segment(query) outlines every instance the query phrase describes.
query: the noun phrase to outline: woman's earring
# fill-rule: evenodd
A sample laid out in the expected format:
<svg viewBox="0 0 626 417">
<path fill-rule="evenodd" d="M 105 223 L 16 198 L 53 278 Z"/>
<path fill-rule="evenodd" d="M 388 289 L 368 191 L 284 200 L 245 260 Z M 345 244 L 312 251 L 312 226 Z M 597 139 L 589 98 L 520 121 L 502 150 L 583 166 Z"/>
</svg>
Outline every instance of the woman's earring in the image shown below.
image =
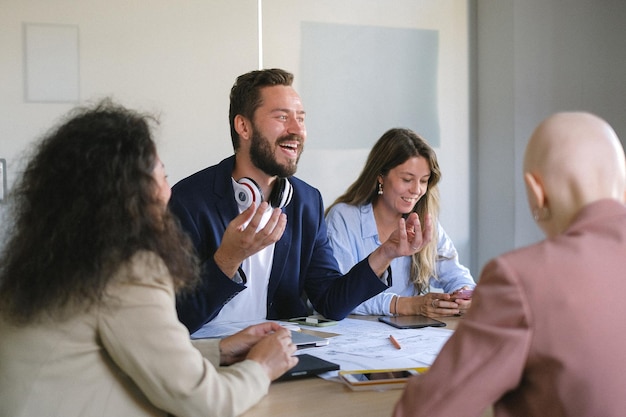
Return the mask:
<svg viewBox="0 0 626 417">
<path fill-rule="evenodd" d="M 533 210 L 532 211 L 533 218 L 536 222 L 543 221 L 550 219 L 551 215 L 550 209 L 544 206 L 545 207 L 531 209 Z"/>
<path fill-rule="evenodd" d="M 378 195 L 383 195 L 383 187 L 382 183 L 378 183 Z"/>
</svg>

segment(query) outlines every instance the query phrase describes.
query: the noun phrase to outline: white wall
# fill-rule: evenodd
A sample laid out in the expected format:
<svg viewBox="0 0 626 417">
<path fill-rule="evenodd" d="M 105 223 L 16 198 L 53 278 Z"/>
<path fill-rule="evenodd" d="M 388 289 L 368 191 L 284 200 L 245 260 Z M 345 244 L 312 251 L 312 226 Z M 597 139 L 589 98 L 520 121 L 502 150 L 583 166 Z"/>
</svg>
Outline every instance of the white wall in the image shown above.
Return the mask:
<svg viewBox="0 0 626 417">
<path fill-rule="evenodd" d="M 476 42 L 477 116 L 474 136 L 477 158 L 475 165 L 476 181 L 473 185 L 477 196 L 475 213 L 476 265 L 481 266 L 490 258 L 510 249 L 531 243 L 543 237 L 528 211 L 521 174 L 521 165 L 526 142 L 535 126 L 544 118 L 557 111 L 584 110 L 596 113 L 610 122 L 624 143 L 626 136 L 626 24 L 626 2 L 618 0 L 476 0 Z M 585 161 L 580 161 L 581 169 L 585 169 Z"/>
<path fill-rule="evenodd" d="M 440 187 L 442 204 L 441 222 L 459 250 L 461 261 L 469 264 L 471 255 L 470 240 L 469 133 L 469 57 L 467 2 L 458 0 L 322 0 L 263 0 L 264 67 L 289 67 L 296 75 L 296 89 L 299 82 L 297 75 L 301 72 L 300 46 L 300 26 L 304 21 L 386 28 L 422 29 L 437 31 L 439 40 L 438 63 L 423 62 L 424 66 L 433 65 L 437 67 L 437 91 L 440 133 L 439 144 L 436 149 L 443 175 Z M 359 124 L 367 124 L 369 118 L 380 118 L 380 114 L 361 111 L 356 115 L 354 108 L 345 105 L 344 95 L 356 96 L 360 93 L 342 88 L 328 94 L 328 106 L 334 109 L 342 127 L 353 123 L 348 130 L 351 139 L 338 134 L 333 138 L 337 146 L 330 148 L 320 148 L 314 144 L 321 139 L 316 137 L 311 123 L 305 151 L 300 162 L 297 175 L 320 189 L 326 205 L 331 204 L 357 177 L 374 142 L 389 128 L 398 127 L 392 121 L 379 120 L 379 130 L 362 131 Z M 353 66 L 344 70 L 356 77 L 369 69 L 355 62 Z M 325 72 L 319 71 L 317 81 L 321 86 L 331 84 L 335 80 L 325 80 Z M 396 104 L 385 96 L 377 99 L 392 108 Z M 363 146 L 346 149 L 345 142 L 360 142 Z M 393 88 L 396 80 L 388 79 L 389 90 Z M 307 117 L 312 121 L 317 115 L 310 111 Z M 307 97 L 303 95 L 303 104 L 307 109 Z M 373 86 L 365 84 L 360 87 L 365 90 Z M 336 122 L 324 119 L 324 123 Z"/>
<path fill-rule="evenodd" d="M 158 135 L 159 149 L 173 182 L 232 153 L 228 123 L 228 94 L 235 77 L 257 66 L 258 61 L 256 0 L 171 1 L 155 0 L 148 2 L 120 0 L 94 1 L 72 0 L 1 0 L 0 6 L 0 158 L 7 158 L 10 183 L 18 169 L 18 157 L 28 143 L 52 125 L 60 115 L 64 114 L 75 104 L 25 103 L 23 97 L 22 23 L 74 24 L 79 26 L 80 64 L 80 102 L 110 96 L 130 107 L 161 114 L 161 124 Z"/>
<path fill-rule="evenodd" d="M 257 21 L 257 0 L 152 0 L 148 2 L 121 0 L 0 0 L 0 158 L 7 158 L 9 183 L 13 182 L 19 169 L 19 156 L 30 143 L 73 107 L 75 103 L 25 103 L 23 97 L 24 71 L 22 33 L 22 23 L 70 24 L 79 26 L 80 103 L 111 95 L 123 104 L 142 110 L 161 113 L 161 126 L 156 139 L 172 183 L 232 153 L 228 124 L 228 93 L 237 75 L 258 68 Z M 467 4 L 464 0 L 439 0 L 263 0 L 263 59 L 265 67 L 281 66 L 295 73 L 297 89 L 300 70 L 299 37 L 301 20 L 398 28 L 433 29 L 439 31 L 440 55 L 437 91 L 439 102 L 441 135 L 438 153 L 444 174 L 442 189 L 442 222 L 459 247 L 462 260 L 469 260 L 469 160 Z M 298 175 L 322 191 L 326 203 L 330 202 L 352 182 L 361 168 L 370 145 L 382 134 L 383 130 L 371 133 L 362 149 L 339 150 L 307 148 L 302 158 Z M 346 71 L 368 71 L 356 66 Z M 316 141 L 313 133 L 308 141 Z"/>
</svg>

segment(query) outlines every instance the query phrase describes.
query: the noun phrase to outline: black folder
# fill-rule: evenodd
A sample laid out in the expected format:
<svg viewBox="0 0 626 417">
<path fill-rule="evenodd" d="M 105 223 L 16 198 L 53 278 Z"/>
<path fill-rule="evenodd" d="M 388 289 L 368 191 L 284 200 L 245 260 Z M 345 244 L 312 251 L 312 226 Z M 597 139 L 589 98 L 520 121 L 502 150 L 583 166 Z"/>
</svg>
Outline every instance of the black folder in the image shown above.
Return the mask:
<svg viewBox="0 0 626 417">
<path fill-rule="evenodd" d="M 283 381 L 296 379 L 315 376 L 325 372 L 341 369 L 339 365 L 314 356 L 309 354 L 298 354 L 299 361 L 298 364 L 289 370 L 287 372 L 277 379 L 277 381 Z"/>
</svg>

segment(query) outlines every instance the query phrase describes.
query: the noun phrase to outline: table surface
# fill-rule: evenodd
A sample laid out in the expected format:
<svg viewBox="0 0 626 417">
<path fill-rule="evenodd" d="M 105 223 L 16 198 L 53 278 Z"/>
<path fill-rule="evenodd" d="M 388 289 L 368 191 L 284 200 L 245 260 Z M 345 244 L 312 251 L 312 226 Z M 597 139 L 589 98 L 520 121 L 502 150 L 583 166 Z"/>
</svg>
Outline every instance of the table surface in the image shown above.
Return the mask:
<svg viewBox="0 0 626 417">
<path fill-rule="evenodd" d="M 282 416 L 341 417 L 352 415 L 362 417 L 374 416 L 378 417 L 391 415 L 394 405 L 402 393 L 402 389 L 395 389 L 384 391 L 353 391 L 339 382 L 331 381 L 316 377 L 298 380 L 272 383 L 267 396 L 241 417 L 284 417 Z M 438 319 L 447 323 L 447 328 L 455 329 L 461 317 Z M 493 417 L 492 409 L 487 409 L 482 417 Z M 354 318 L 361 318 L 357 316 L 350 316 Z"/>
</svg>

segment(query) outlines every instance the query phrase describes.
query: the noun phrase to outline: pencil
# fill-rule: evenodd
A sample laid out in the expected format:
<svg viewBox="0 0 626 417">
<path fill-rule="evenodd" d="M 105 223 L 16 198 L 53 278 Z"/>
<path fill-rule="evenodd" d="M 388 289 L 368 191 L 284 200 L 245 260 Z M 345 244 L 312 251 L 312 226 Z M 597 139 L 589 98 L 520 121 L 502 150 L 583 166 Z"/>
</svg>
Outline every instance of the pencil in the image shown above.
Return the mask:
<svg viewBox="0 0 626 417">
<path fill-rule="evenodd" d="M 389 338 L 391 342 L 397 349 L 401 349 L 401 345 L 399 343 L 394 337 L 393 335 L 390 335 Z"/>
</svg>

